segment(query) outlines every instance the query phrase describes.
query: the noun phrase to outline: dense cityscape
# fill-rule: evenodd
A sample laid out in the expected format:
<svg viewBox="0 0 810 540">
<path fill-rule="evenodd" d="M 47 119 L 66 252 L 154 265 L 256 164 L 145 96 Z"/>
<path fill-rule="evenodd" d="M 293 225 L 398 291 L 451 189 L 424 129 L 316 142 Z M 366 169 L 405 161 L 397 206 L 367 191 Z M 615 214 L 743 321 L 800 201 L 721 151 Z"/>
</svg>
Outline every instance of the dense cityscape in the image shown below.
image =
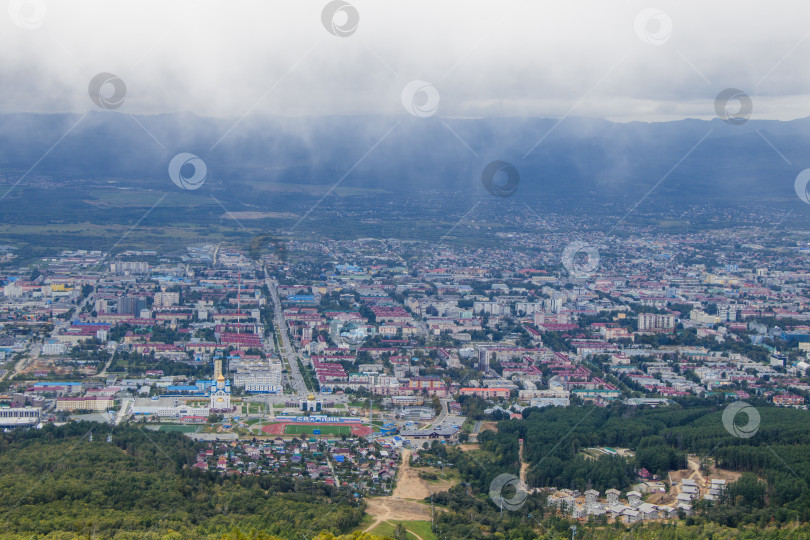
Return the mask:
<svg viewBox="0 0 810 540">
<path fill-rule="evenodd" d="M 810 97 L 808 6 L 793 2 L 764 3 L 530 2 L 522 0 L 255 1 L 187 0 L 8 0 L 0 21 L 0 507 L 0 540 L 796 540 L 810 538 Z"/>
<path fill-rule="evenodd" d="M 6 427 L 58 425 L 76 421 L 142 425 L 151 430 L 181 433 L 202 445 L 191 468 L 218 473 L 303 478 L 348 491 L 356 500 L 392 494 L 397 479 L 434 453 L 436 443 L 472 449 L 487 430 L 497 431 L 497 419 L 521 419 L 533 409 L 625 406 L 640 409 L 679 407 L 698 399 L 722 404 L 754 401 L 761 407 L 807 408 L 810 339 L 805 242 L 770 247 L 766 230 L 714 230 L 684 236 L 649 234 L 632 239 L 561 242 L 561 235 L 509 235 L 498 250 L 376 239 L 269 244 L 258 259 L 222 244 L 191 245 L 178 253 L 69 251 L 6 271 L 2 277 L 2 425 Z M 635 448 L 579 447 L 581 457 L 621 456 L 632 468 L 630 481 L 602 492 L 584 485 L 552 485 L 526 462 L 516 479 L 519 492 L 543 495 L 560 514 L 581 521 L 602 516 L 628 525 L 645 520 L 677 520 L 692 515 L 695 504 L 722 500 L 727 483 L 740 479 L 740 473 L 717 467 L 711 455 L 683 454 L 671 463 Z M 724 423 L 730 436 L 751 437 L 760 420 L 739 427 Z M 421 481 L 425 497 L 438 492 L 432 483 Z"/>
</svg>

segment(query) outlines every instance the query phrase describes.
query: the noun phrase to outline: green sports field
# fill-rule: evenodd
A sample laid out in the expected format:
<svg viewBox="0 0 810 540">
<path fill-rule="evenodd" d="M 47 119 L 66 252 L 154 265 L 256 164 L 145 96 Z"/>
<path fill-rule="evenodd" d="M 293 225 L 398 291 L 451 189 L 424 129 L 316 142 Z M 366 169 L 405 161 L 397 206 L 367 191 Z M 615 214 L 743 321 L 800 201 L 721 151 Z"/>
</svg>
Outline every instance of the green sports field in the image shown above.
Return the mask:
<svg viewBox="0 0 810 540">
<path fill-rule="evenodd" d="M 326 435 L 351 435 L 351 427 L 346 425 L 333 425 L 329 424 L 323 425 L 293 424 L 287 424 L 285 427 L 284 433 L 290 435 L 296 435 L 301 434 L 312 435 L 314 430 L 320 430 L 321 434 Z"/>
<path fill-rule="evenodd" d="M 199 425 L 180 425 L 171 424 L 167 425 L 161 425 L 159 429 L 164 432 L 172 432 L 191 433 L 195 433 L 199 429 Z"/>
</svg>

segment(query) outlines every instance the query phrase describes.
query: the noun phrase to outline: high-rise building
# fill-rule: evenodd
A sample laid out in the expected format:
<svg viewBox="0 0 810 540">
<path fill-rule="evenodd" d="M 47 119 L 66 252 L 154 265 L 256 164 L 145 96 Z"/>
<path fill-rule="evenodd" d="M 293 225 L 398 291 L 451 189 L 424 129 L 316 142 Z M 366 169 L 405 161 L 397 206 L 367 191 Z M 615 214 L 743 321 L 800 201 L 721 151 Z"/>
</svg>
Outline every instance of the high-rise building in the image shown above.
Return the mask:
<svg viewBox="0 0 810 540">
<path fill-rule="evenodd" d="M 106 313 L 108 310 L 108 304 L 106 299 L 97 299 L 94 304 L 94 310 L 98 313 Z"/>
<path fill-rule="evenodd" d="M 674 329 L 675 323 L 675 317 L 670 314 L 640 313 L 638 316 L 638 331 L 668 331 Z"/>
<path fill-rule="evenodd" d="M 137 296 L 126 296 L 118 299 L 118 314 L 124 314 L 131 315 L 135 317 L 139 316 L 141 311 L 147 307 L 145 298 Z"/>
<path fill-rule="evenodd" d="M 478 370 L 483 373 L 488 373 L 490 369 L 489 362 L 489 353 L 488 349 L 482 347 L 478 349 Z"/>
<path fill-rule="evenodd" d="M 179 302 L 179 292 L 159 292 L 154 295 L 154 301 L 153 305 L 156 307 L 171 307 L 177 305 Z"/>
<path fill-rule="evenodd" d="M 149 272 L 149 263 L 136 261 L 121 261 L 121 262 L 110 263 L 110 272 L 116 275 L 125 275 L 144 274 Z"/>
</svg>

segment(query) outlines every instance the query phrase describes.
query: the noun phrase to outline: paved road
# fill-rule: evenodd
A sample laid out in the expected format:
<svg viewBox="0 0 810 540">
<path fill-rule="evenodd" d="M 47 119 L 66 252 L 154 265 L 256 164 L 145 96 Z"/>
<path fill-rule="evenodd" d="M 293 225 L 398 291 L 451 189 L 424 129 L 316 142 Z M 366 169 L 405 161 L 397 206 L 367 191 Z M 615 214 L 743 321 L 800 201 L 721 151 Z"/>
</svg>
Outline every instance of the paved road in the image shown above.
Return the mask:
<svg viewBox="0 0 810 540">
<path fill-rule="evenodd" d="M 448 415 L 448 400 L 441 400 L 442 407 L 442 411 L 440 413 L 432 423 L 432 428 L 436 428 L 442 425 Z"/>
<path fill-rule="evenodd" d="M 96 376 L 98 377 L 105 378 L 108 370 L 114 358 L 116 351 L 114 351 L 110 354 L 110 358 L 109 358 L 101 372 L 99 372 Z"/>
<path fill-rule="evenodd" d="M 115 425 L 119 425 L 125 418 L 129 416 L 129 408 L 134 402 L 134 398 L 124 398 L 122 401 L 121 407 L 116 416 L 115 421 Z"/>
<path fill-rule="evenodd" d="M 302 375 L 298 366 L 298 361 L 302 356 L 295 350 L 291 343 L 287 330 L 287 326 L 284 318 L 280 300 L 277 289 L 277 284 L 272 280 L 268 278 L 265 283 L 270 291 L 274 307 L 274 323 L 276 330 L 276 334 L 281 338 L 281 348 L 280 352 L 282 356 L 289 368 L 288 376 L 296 394 L 305 395 L 309 392 L 307 388 Z"/>
<path fill-rule="evenodd" d="M 334 478 L 335 484 L 338 487 L 340 487 L 340 481 L 338 476 L 335 471 L 332 461 L 331 457 L 330 459 L 328 452 L 326 455 L 328 465 L 333 478 Z"/>
</svg>

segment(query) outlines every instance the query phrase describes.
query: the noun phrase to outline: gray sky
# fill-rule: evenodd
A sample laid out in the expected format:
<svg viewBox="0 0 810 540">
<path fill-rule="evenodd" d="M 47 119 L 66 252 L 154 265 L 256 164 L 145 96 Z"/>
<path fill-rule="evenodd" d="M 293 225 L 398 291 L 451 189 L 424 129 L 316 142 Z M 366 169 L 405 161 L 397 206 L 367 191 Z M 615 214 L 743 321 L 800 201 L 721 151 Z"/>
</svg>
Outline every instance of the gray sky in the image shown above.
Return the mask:
<svg viewBox="0 0 810 540">
<path fill-rule="evenodd" d="M 46 0 L 38 12 L 35 0 L 3 0 L 11 9 L 0 17 L 0 111 L 81 112 L 97 108 L 88 97 L 88 81 L 99 72 L 113 72 L 126 82 L 127 94 L 120 111 L 131 113 L 193 112 L 203 116 L 365 114 L 407 115 L 400 94 L 413 79 L 432 83 L 440 99 L 435 114 L 445 117 L 518 116 L 559 117 L 568 113 L 624 121 L 714 117 L 714 97 L 725 88 L 738 88 L 752 97 L 754 118 L 791 119 L 810 115 L 810 27 L 810 3 L 781 1 L 648 2 L 627 0 L 571 1 L 432 1 L 352 0 L 360 20 L 355 32 L 343 38 L 330 34 L 321 22 L 326 0 L 258 1 L 236 0 Z"/>
</svg>

